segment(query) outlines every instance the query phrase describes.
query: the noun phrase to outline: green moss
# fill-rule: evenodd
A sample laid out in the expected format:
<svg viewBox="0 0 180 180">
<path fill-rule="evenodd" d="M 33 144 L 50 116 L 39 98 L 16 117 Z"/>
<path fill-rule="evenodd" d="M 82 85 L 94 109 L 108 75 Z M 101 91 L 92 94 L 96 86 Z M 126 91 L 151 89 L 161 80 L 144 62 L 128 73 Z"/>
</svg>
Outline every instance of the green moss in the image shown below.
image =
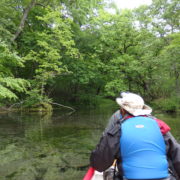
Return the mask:
<svg viewBox="0 0 180 180">
<path fill-rule="evenodd" d="M 48 103 L 43 102 L 41 103 L 36 104 L 31 107 L 26 107 L 28 108 L 24 107 L 21 109 L 24 109 L 25 111 L 34 112 L 51 112 L 52 110 L 52 105 Z"/>
</svg>

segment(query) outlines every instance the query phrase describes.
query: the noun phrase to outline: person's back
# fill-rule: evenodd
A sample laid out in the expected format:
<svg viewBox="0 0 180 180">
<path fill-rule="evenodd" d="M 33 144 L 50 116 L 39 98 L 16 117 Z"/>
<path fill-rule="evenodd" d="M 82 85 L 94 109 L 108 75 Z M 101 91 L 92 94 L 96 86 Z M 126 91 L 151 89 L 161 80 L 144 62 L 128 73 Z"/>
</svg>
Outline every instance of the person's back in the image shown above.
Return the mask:
<svg viewBox="0 0 180 180">
<path fill-rule="evenodd" d="M 155 179 L 164 178 L 168 177 L 168 163 L 166 159 L 166 148 L 163 137 L 156 121 L 150 118 L 146 117 L 136 116 L 138 117 L 133 117 L 126 120 L 122 123 L 121 127 L 120 150 L 121 154 L 123 171 L 125 178 L 130 179 Z"/>
<path fill-rule="evenodd" d="M 112 116 L 109 124 L 96 147 L 92 152 L 90 158 L 90 165 L 96 170 L 102 172 L 108 169 L 113 163 L 115 159 L 117 160 L 118 178 L 121 179 L 124 177 L 129 180 L 131 179 L 138 180 L 149 180 L 164 179 L 169 180 L 168 167 L 167 159 L 168 159 L 170 167 L 174 174 L 177 174 L 177 178 L 180 177 L 180 145 L 176 141 L 169 131 L 170 129 L 165 123 L 151 116 L 152 109 L 144 103 L 144 100 L 138 95 L 131 93 L 121 93 L 121 97 L 116 98 L 117 103 L 120 107 L 120 111 L 118 111 Z"/>
</svg>

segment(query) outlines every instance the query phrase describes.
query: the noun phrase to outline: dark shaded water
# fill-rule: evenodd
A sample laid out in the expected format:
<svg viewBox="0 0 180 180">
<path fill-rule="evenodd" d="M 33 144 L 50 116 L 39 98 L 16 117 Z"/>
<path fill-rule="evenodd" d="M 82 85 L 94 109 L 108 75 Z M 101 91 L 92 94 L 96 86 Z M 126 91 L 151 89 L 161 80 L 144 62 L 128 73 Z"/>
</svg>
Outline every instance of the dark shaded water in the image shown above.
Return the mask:
<svg viewBox="0 0 180 180">
<path fill-rule="evenodd" d="M 16 113 L 0 114 L 0 180 L 73 180 L 81 180 L 88 167 L 89 155 L 97 142 L 103 130 L 107 123 L 109 118 L 116 108 L 112 107 L 107 107 L 103 109 L 89 110 L 84 110 L 76 112 L 70 116 L 63 112 L 57 111 L 52 114 L 34 114 Z M 180 116 L 176 115 L 171 115 L 156 113 L 155 115 L 159 118 L 164 120 L 171 126 L 173 134 L 180 140 Z"/>
</svg>

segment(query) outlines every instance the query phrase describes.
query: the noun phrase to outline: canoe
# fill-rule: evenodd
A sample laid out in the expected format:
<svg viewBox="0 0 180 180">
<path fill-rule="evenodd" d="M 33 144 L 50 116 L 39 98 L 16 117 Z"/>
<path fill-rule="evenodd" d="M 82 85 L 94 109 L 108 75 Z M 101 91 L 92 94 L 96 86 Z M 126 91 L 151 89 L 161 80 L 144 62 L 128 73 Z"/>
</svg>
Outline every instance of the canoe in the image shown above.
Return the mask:
<svg viewBox="0 0 180 180">
<path fill-rule="evenodd" d="M 114 166 L 112 166 L 107 170 L 109 171 L 105 171 L 105 177 L 103 176 L 103 172 L 99 172 L 94 169 L 95 168 L 90 167 L 87 172 L 83 179 L 84 180 L 104 180 L 109 179 L 107 180 L 113 179 L 112 176 L 113 178 L 114 170 Z"/>
<path fill-rule="evenodd" d="M 103 180 L 103 173 L 101 172 L 95 171 L 93 177 L 92 176 L 91 180 Z"/>
<path fill-rule="evenodd" d="M 103 176 L 103 172 L 99 172 L 97 171 L 92 167 L 90 167 L 84 177 L 83 180 L 104 180 Z M 114 173 L 114 169 L 117 168 L 116 165 L 116 159 L 115 159 L 112 165 L 108 170 L 109 171 L 105 171 L 105 179 L 109 179 L 109 178 L 111 179 Z M 111 172 L 107 174 L 106 172 Z"/>
<path fill-rule="evenodd" d="M 94 168 L 90 167 L 84 177 L 83 180 L 103 180 L 103 173 L 101 172 L 96 171 Z"/>
</svg>

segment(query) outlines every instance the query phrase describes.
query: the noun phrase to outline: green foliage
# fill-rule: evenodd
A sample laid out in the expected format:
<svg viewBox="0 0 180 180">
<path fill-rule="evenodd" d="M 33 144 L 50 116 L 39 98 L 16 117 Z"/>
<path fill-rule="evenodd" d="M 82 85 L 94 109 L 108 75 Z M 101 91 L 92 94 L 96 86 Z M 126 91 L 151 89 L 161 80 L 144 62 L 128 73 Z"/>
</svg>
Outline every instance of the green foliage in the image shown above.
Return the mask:
<svg viewBox="0 0 180 180">
<path fill-rule="evenodd" d="M 29 86 L 29 82 L 23 79 L 18 78 L 8 77 L 4 78 L 0 77 L 0 97 L 1 101 L 3 99 L 18 99 L 18 96 L 14 93 L 17 92 L 26 92 L 26 88 Z"/>
<path fill-rule="evenodd" d="M 7 45 L 3 42 L 1 42 L 0 47 L 0 70 L 1 74 L 0 75 L 0 97 L 1 101 L 7 99 L 14 100 L 18 99 L 18 97 L 17 93 L 21 93 L 26 92 L 27 88 L 28 87 L 30 86 L 29 82 L 27 80 L 20 78 L 15 78 L 14 75 L 15 74 L 14 71 L 15 71 L 17 67 L 21 67 L 23 66 L 23 62 L 21 58 L 15 53 L 10 51 L 10 50 Z"/>
<path fill-rule="evenodd" d="M 125 87 L 124 82 L 120 79 L 115 79 L 114 81 L 110 81 L 110 82 L 106 84 L 105 89 L 107 93 L 107 96 L 115 97 L 118 96 L 119 92 L 119 90 L 124 91 L 125 91 L 129 88 L 127 87 Z"/>
<path fill-rule="evenodd" d="M 33 0 L 19 1 L 2 0 L 0 3 L 1 8 L 0 13 L 1 17 L 0 24 L 1 39 L 0 50 L 0 70 L 2 73 L 0 77 L 1 99 L 8 99 L 11 103 L 20 96 L 26 101 L 24 105 L 28 107 L 56 100 L 67 103 L 82 104 L 98 104 L 98 97 L 105 97 L 113 98 L 119 94 L 119 91 L 129 91 L 138 92 L 149 100 L 169 98 L 174 94 L 178 95 L 180 93 L 179 40 L 179 23 L 178 0 L 153 0 L 151 5 L 147 6 L 142 6 L 133 10 L 124 10 L 118 11 L 114 4 L 109 5 L 116 10 L 113 14 L 106 11 L 107 6 L 107 2 L 102 0 L 84 0 L 70 1 L 64 0 L 60 2 L 56 0 L 50 1 Z M 29 10 L 27 17 L 24 16 L 29 4 L 36 2 Z M 16 35 L 18 36 L 13 42 L 9 41 Z M 20 33 L 17 35 L 19 29 Z"/>
<path fill-rule="evenodd" d="M 44 109 L 48 111 L 48 109 L 50 108 L 46 107 L 45 103 L 46 104 L 48 105 L 52 100 L 50 99 L 46 96 L 41 95 L 41 94 L 38 89 L 32 89 L 32 90 L 27 92 L 27 96 L 24 101 L 23 106 L 26 108 L 32 108 L 30 107 L 34 108 L 36 107 L 38 111 L 40 107 L 40 106 L 44 107 Z"/>
<path fill-rule="evenodd" d="M 168 98 L 164 99 L 166 98 L 154 100 L 152 103 L 154 106 L 155 107 L 158 109 L 162 110 L 166 112 L 174 112 L 176 111 L 180 108 L 179 104 L 180 106 L 180 98 L 174 97 L 169 97 L 171 98 Z"/>
<path fill-rule="evenodd" d="M 155 31 L 161 35 L 163 35 L 176 32 L 177 31 L 179 31 L 179 20 L 180 16 L 179 11 L 179 4 L 178 0 L 153 0 L 151 7 L 150 5 L 151 11 L 151 17 L 154 17 L 153 23 L 154 27 L 153 26 L 154 31 Z"/>
<path fill-rule="evenodd" d="M 13 75 L 12 71 L 15 70 L 16 67 L 23 67 L 23 61 L 17 54 L 17 53 L 11 51 L 10 49 L 5 42 L 1 41 L 0 42 L 0 70 L 3 74 L 8 75 Z"/>
<path fill-rule="evenodd" d="M 19 17 L 17 11 L 16 12 L 15 7 L 17 4 L 18 3 L 10 0 L 1 0 L 0 3 L 0 8 L 1 6 L 0 13 L 1 18 L 0 21 L 0 40 L 2 40 L 6 42 L 6 43 L 10 43 L 10 41 L 13 36 L 13 32 L 14 32 L 16 28 L 16 24 L 18 20 Z"/>
<path fill-rule="evenodd" d="M 66 10 L 65 12 L 72 17 L 74 22 L 80 26 L 86 24 L 88 17 L 89 16 L 93 15 L 95 10 L 96 9 L 100 8 L 103 4 L 106 4 L 101 0 L 80 0 L 72 1 L 64 0 L 61 2 L 63 2 L 66 8 L 64 9 Z M 77 26 L 76 27 L 77 29 Z"/>
<path fill-rule="evenodd" d="M 35 68 L 33 68 L 34 73 L 33 74 L 33 86 L 36 90 L 37 95 L 33 96 L 33 91 L 30 96 L 27 100 L 27 102 L 30 101 L 28 106 L 32 104 L 33 101 L 41 101 L 46 99 L 45 88 L 51 80 L 57 76 L 63 73 L 68 73 L 67 67 L 63 64 L 61 60 L 63 56 L 74 57 L 77 55 L 78 51 L 74 47 L 74 42 L 72 38 L 71 25 L 71 19 L 67 18 L 63 19 L 61 16 L 61 8 L 53 9 L 47 7 L 43 16 L 36 16 L 36 18 L 40 23 L 46 24 L 46 28 L 40 31 L 36 32 L 36 41 L 33 43 L 36 43 L 36 49 L 32 48 L 24 58 L 26 64 L 35 64 Z"/>
</svg>

